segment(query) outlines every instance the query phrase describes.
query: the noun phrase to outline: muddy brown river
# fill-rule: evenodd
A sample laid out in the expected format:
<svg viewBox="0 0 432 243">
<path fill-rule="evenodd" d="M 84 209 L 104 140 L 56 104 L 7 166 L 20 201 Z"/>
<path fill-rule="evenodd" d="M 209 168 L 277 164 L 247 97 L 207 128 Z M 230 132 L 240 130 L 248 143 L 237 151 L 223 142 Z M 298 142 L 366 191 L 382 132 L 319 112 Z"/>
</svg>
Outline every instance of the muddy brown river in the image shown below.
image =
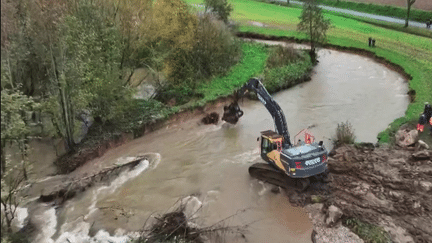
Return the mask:
<svg viewBox="0 0 432 243">
<path fill-rule="evenodd" d="M 303 208 L 292 206 L 284 195 L 271 192 L 271 187 L 249 177 L 248 166 L 260 161 L 259 146 L 256 140 L 262 130 L 274 129 L 271 116 L 260 102 L 245 100 L 240 104 L 245 114 L 236 125 L 221 123 L 217 125 L 202 125 L 198 122 L 202 116 L 193 117 L 148 134 L 109 151 L 101 157 L 74 171 L 70 176 L 93 172 L 131 157 L 146 153 L 153 153 L 152 160 L 139 165 L 134 171 L 122 175 L 109 186 L 95 187 L 72 199 L 56 212 L 48 206 L 40 213 L 44 230 L 38 237 L 38 242 L 69 242 L 79 242 L 89 235 L 94 236 L 97 232 L 111 235 L 140 230 L 151 213 L 165 213 L 181 196 L 195 195 L 203 205 L 198 214 L 198 222 L 208 226 L 232 215 L 237 214 L 225 222 L 229 225 L 241 225 L 252 223 L 246 236 L 247 242 L 280 242 L 311 243 L 312 224 Z M 327 147 L 331 146 L 330 139 L 335 132 L 337 123 L 348 121 L 353 125 L 358 141 L 377 142 L 376 135 L 397 118 L 403 116 L 409 102 L 407 83 L 402 76 L 366 57 L 330 50 L 320 50 L 319 55 L 319 64 L 314 68 L 312 80 L 287 90 L 279 92 L 273 96 L 285 114 L 291 138 L 302 129 L 313 125 L 312 131 L 317 140 L 323 140 Z M 229 238 L 228 242 L 245 242 L 242 238 Z M 220 106 L 213 109 L 221 114 L 223 110 Z"/>
</svg>

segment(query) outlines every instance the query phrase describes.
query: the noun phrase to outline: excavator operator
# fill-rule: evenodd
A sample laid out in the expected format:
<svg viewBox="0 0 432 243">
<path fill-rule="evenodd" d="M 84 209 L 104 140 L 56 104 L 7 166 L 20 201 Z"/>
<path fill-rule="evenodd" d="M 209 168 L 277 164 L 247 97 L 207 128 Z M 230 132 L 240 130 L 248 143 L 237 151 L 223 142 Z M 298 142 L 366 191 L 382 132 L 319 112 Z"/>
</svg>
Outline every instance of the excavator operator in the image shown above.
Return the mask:
<svg viewBox="0 0 432 243">
<path fill-rule="evenodd" d="M 431 105 L 426 102 L 425 105 L 424 111 L 421 115 L 419 119 L 419 121 L 417 125 L 417 129 L 419 132 L 423 132 L 425 124 L 426 126 L 429 121 L 430 129 L 431 134 L 432 132 L 432 109 Z"/>
</svg>

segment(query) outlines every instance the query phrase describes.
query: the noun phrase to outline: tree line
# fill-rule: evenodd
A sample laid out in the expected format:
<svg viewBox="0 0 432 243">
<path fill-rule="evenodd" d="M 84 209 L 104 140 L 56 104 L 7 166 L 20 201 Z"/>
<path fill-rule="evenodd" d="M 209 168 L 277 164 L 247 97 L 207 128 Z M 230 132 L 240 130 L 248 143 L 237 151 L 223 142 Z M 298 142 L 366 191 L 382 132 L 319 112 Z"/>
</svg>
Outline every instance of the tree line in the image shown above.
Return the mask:
<svg viewBox="0 0 432 243">
<path fill-rule="evenodd" d="M 128 84 L 134 69 L 144 67 L 167 78 L 161 87 L 186 87 L 192 91 L 198 83 L 225 72 L 238 59 L 240 49 L 226 26 L 230 5 L 223 0 L 206 0 L 206 9 L 215 10 L 217 14 L 194 15 L 186 3 L 181 0 L 81 0 L 2 0 L 1 15 L 2 20 L 1 29 L 1 87 L 2 93 L 12 93 L 32 98 L 40 103 L 39 109 L 45 114 L 49 114 L 55 129 L 54 134 L 64 138 L 69 149 L 73 150 L 75 146 L 73 136 L 82 112 L 88 113 L 102 123 L 114 123 L 124 119 L 124 111 L 133 108 L 133 88 Z M 11 136 L 3 136 L 2 126 L 2 149 Z M 4 101 L 1 107 L 10 105 Z"/>
</svg>

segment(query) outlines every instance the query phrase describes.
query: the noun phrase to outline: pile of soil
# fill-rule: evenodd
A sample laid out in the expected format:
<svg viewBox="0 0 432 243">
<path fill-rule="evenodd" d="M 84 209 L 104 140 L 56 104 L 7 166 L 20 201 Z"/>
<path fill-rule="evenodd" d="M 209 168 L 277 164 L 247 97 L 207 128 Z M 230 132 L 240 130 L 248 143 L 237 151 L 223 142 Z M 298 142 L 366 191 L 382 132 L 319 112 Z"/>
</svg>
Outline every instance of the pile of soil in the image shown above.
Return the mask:
<svg viewBox="0 0 432 243">
<path fill-rule="evenodd" d="M 328 203 L 341 209 L 345 218 L 356 218 L 368 223 L 381 226 L 388 232 L 394 242 L 432 242 L 432 150 L 422 150 L 416 151 L 415 147 L 407 148 L 394 147 L 396 148 L 384 147 L 344 145 L 333 150 L 330 155 L 328 163 L 331 181 L 330 183 L 331 195 L 328 199 Z"/>
</svg>

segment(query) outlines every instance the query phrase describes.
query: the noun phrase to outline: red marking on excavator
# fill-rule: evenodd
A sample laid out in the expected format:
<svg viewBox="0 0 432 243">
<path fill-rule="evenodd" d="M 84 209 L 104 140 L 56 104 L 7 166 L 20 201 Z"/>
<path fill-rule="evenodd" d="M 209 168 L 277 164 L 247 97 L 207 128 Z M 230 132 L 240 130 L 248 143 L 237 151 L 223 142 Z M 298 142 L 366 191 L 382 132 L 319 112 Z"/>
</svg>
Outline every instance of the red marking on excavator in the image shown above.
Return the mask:
<svg viewBox="0 0 432 243">
<path fill-rule="evenodd" d="M 417 125 L 417 130 L 421 132 L 423 132 L 424 129 L 424 125 L 418 124 Z"/>
</svg>

